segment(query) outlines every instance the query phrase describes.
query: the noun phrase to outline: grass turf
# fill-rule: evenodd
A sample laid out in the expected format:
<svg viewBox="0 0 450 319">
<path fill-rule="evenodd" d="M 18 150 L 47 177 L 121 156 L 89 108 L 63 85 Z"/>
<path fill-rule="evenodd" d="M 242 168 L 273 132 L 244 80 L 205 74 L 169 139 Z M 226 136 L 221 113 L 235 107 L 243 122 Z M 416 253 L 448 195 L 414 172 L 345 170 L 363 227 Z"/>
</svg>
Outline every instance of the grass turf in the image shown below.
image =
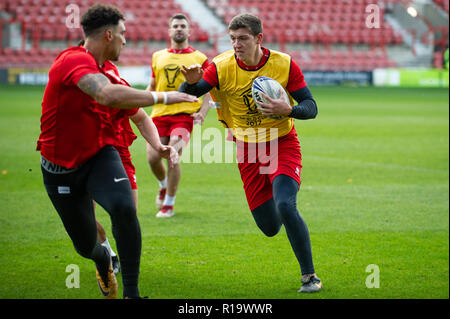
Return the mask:
<svg viewBox="0 0 450 319">
<path fill-rule="evenodd" d="M 139 215 L 143 239 L 140 282 L 141 293 L 151 298 L 166 299 L 239 298 L 274 299 L 405 299 L 449 298 L 449 202 L 449 125 L 448 90 L 432 89 L 423 90 L 337 87 L 316 87 L 311 90 L 319 103 L 319 117 L 313 121 L 295 121 L 303 153 L 302 185 L 298 198 L 299 210 L 309 227 L 316 270 L 325 285 L 320 294 L 301 295 L 296 292 L 300 285 L 299 267 L 283 230 L 274 238 L 267 238 L 257 228 L 248 209 L 236 164 L 204 163 L 183 163 L 181 184 L 177 196 L 176 217 L 166 220 L 156 219 L 154 206 L 157 184 L 146 163 L 144 141 L 140 136 L 131 149 L 137 172 L 139 195 Z M 77 255 L 43 188 L 39 164 L 39 153 L 34 150 L 39 131 L 40 104 L 44 88 L 0 86 L 0 119 L 0 283 L 0 298 L 100 298 L 93 263 Z M 66 266 L 74 263 L 80 267 L 80 288 L 67 289 L 66 284 Z M 366 288 L 366 266 L 376 264 L 380 271 L 380 288 Z M 97 215 L 112 240 L 109 218 L 99 207 Z M 202 129 L 220 126 L 211 110 Z"/>
</svg>

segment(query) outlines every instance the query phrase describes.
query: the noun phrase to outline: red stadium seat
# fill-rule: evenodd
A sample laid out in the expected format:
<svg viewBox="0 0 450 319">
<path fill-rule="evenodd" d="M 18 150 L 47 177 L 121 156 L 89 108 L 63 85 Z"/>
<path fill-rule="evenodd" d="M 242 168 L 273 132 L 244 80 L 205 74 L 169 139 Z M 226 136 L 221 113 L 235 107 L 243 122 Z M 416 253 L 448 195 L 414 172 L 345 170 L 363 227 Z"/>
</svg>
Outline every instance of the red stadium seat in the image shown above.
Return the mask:
<svg viewBox="0 0 450 319">
<path fill-rule="evenodd" d="M 140 27 L 133 36 L 130 31 L 127 34 L 127 38 L 135 40 L 154 40 L 158 41 L 165 40 L 167 35 L 167 25 L 169 17 L 176 12 L 182 12 L 181 7 L 172 0 L 156 0 L 152 1 L 132 0 L 127 1 L 123 0 L 112 0 L 108 3 L 122 7 L 125 15 L 130 17 L 128 21 L 139 25 Z M 67 37 L 70 40 L 80 37 L 81 33 L 76 31 L 61 31 L 58 25 L 63 25 L 67 14 L 65 10 L 68 3 L 57 0 L 18 0 L 16 1 L 7 1 L 5 8 L 10 13 L 31 26 L 44 25 L 41 39 L 48 40 L 63 40 Z M 80 0 L 75 3 L 80 7 L 81 14 L 90 6 L 97 2 L 96 0 Z M 199 30 L 196 36 L 199 41 L 207 41 L 209 36 L 206 30 Z M 154 25 L 165 27 L 164 33 L 158 32 L 154 32 Z"/>
<path fill-rule="evenodd" d="M 386 45 L 399 45 L 403 43 L 403 37 L 394 31 L 388 23 L 384 21 L 381 29 L 369 29 L 365 26 L 366 6 L 374 0 L 348 0 L 334 1 L 314 0 L 288 0 L 284 1 L 254 0 L 206 0 L 205 4 L 227 23 L 237 14 L 243 11 L 256 13 L 262 18 L 264 30 L 264 43 L 277 43 L 282 47 L 290 43 L 310 43 L 317 47 L 328 47 L 333 44 L 342 44 L 349 47 L 369 45 L 373 48 Z M 8 12 L 26 22 L 27 30 L 40 30 L 31 33 L 36 41 L 75 41 L 82 37 L 81 29 L 66 29 L 65 24 L 67 2 L 56 0 L 7 0 L 5 7 Z M 151 1 L 133 0 L 112 0 L 107 2 L 122 8 L 127 17 L 127 31 L 126 38 L 132 47 L 142 41 L 148 43 L 154 41 L 164 42 L 168 40 L 167 25 L 169 17 L 176 12 L 183 12 L 182 8 L 173 0 L 155 0 Z M 350 53 L 318 54 L 314 53 L 297 55 L 299 59 L 306 62 L 307 67 L 325 69 L 343 69 L 367 68 L 380 65 L 392 65 L 384 53 L 381 57 L 368 54 L 362 57 L 355 57 Z M 206 42 L 210 39 L 207 30 L 202 30 L 193 20 L 192 25 L 192 42 Z M 135 63 L 148 62 L 146 56 L 133 50 L 126 50 L 127 54 L 124 58 L 124 62 Z M 80 6 L 82 13 L 97 0 L 79 0 L 75 2 Z M 434 0 L 434 2 L 448 12 L 448 0 Z M 43 60 L 32 54 L 29 60 L 36 63 Z M 399 2 L 403 0 L 381 0 L 380 3 Z M 369 59 L 375 59 L 377 63 L 367 64 Z M 19 59 L 15 55 L 11 55 L 16 63 Z"/>
</svg>

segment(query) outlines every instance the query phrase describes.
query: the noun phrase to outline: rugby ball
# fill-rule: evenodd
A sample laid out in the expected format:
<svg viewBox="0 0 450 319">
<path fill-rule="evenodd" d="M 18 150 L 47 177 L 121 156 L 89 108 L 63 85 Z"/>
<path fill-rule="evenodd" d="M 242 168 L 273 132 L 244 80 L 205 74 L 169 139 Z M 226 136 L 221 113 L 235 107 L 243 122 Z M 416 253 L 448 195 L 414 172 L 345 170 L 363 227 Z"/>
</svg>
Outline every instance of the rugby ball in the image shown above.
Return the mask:
<svg viewBox="0 0 450 319">
<path fill-rule="evenodd" d="M 261 92 L 265 93 L 268 96 L 275 99 L 280 99 L 282 96 L 289 104 L 289 99 L 287 94 L 283 87 L 280 84 L 280 83 L 269 77 L 261 76 L 256 78 L 253 82 L 251 90 L 253 99 L 257 107 L 259 108 L 258 103 L 259 102 L 267 103 L 266 99 L 261 95 Z M 270 118 L 275 119 L 282 119 L 284 116 L 269 116 Z"/>
</svg>

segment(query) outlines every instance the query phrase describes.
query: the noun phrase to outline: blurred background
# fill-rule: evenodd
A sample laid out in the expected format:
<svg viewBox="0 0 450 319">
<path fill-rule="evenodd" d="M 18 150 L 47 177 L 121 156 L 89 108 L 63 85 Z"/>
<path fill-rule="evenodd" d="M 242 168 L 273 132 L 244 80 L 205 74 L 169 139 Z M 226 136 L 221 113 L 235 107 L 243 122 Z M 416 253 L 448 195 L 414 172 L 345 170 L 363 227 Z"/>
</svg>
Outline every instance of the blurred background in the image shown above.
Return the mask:
<svg viewBox="0 0 450 319">
<path fill-rule="evenodd" d="M 448 50 L 449 0 L 341 0 L 337 1 L 319 0 L 146 0 L 111 0 L 106 2 L 117 6 L 126 16 L 127 44 L 118 63 L 122 76 L 134 85 L 147 84 L 150 77 L 151 54 L 155 51 L 168 46 L 168 19 L 175 13 L 182 12 L 190 18 L 192 31 L 191 45 L 211 57 L 231 48 L 226 32 L 227 25 L 233 16 L 243 12 L 257 14 L 263 21 L 265 47 L 289 53 L 302 68 L 309 85 L 357 84 L 362 85 L 448 87 L 448 65 Z M 0 0 L 0 83 L 21 84 L 46 84 L 48 67 L 60 51 L 77 43 L 83 36 L 79 21 L 86 9 L 99 1 L 89 0 Z"/>
</svg>

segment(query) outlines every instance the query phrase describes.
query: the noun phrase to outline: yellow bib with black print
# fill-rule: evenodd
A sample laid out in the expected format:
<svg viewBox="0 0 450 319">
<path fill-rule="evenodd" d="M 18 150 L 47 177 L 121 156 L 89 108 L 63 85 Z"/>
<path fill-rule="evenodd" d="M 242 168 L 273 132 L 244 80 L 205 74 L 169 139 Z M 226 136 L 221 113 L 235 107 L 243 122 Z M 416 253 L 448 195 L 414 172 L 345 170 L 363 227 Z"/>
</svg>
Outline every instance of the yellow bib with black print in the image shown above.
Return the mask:
<svg viewBox="0 0 450 319">
<path fill-rule="evenodd" d="M 152 59 L 152 68 L 155 75 L 156 86 L 155 91 L 178 91 L 179 86 L 186 80 L 180 70 L 182 65 L 191 66 L 189 65 L 198 64 L 202 65 L 207 59 L 206 55 L 197 50 L 190 53 L 171 53 L 167 48 L 154 53 Z M 194 103 L 180 103 L 168 105 L 160 104 L 155 104 L 152 108 L 151 117 L 156 117 L 184 113 L 191 114 L 197 112 L 201 106 L 201 98 L 199 101 Z"/>
<path fill-rule="evenodd" d="M 288 134 L 291 130 L 293 126 L 293 119 L 286 117 L 279 119 L 273 119 L 265 116 L 258 110 L 252 97 L 251 89 L 253 81 L 256 77 L 263 76 L 269 77 L 277 81 L 285 88 L 288 82 L 290 69 L 291 59 L 289 55 L 274 50 L 270 50 L 270 55 L 265 64 L 256 70 L 245 70 L 239 66 L 234 55 L 234 51 L 228 51 L 218 56 L 212 61 L 216 66 L 218 77 L 218 86 L 211 90 L 211 97 L 221 106 L 217 111 L 219 120 L 227 127 L 231 128 L 235 138 L 241 141 L 254 143 L 255 142 L 264 142 L 272 140 Z M 293 105 L 293 98 L 289 95 L 291 105 Z"/>
</svg>

